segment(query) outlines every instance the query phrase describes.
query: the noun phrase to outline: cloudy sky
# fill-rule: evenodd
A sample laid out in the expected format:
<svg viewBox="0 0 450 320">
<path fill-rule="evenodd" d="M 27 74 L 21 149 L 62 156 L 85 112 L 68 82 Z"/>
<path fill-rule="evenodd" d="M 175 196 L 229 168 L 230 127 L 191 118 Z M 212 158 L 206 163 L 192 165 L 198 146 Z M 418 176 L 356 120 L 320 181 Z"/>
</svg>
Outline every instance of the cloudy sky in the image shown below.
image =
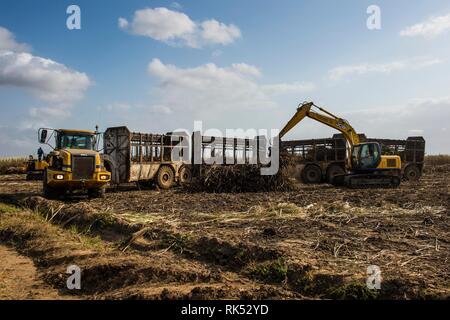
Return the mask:
<svg viewBox="0 0 450 320">
<path fill-rule="evenodd" d="M 318 1 L 230 0 L 162 1 L 140 0 L 120 1 L 92 0 L 65 1 L 41 0 L 1 0 L 0 7 L 0 156 L 28 155 L 37 149 L 36 129 L 42 126 L 90 129 L 97 124 L 104 129 L 109 126 L 122 125 L 145 132 L 166 132 L 181 128 L 192 130 L 195 120 L 203 120 L 203 129 L 280 129 L 291 117 L 299 103 L 310 100 L 349 120 L 357 130 L 371 137 L 399 139 L 422 134 L 427 140 L 427 153 L 450 153 L 450 2 L 446 0 L 371 0 Z M 329 137 L 334 131 L 310 120 L 306 120 L 286 137 L 296 139 Z M 81 9 L 81 30 L 68 30 L 66 7 L 76 3 Z M 374 4 L 381 9 L 381 30 L 371 30 L 367 27 L 368 7 Z"/>
</svg>

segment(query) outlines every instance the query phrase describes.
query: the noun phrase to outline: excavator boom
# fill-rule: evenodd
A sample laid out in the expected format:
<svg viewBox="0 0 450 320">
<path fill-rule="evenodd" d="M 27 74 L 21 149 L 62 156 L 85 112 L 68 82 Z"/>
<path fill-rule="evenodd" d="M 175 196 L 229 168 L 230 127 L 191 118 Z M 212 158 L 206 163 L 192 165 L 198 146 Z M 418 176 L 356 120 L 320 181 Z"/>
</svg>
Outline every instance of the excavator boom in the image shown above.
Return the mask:
<svg viewBox="0 0 450 320">
<path fill-rule="evenodd" d="M 341 132 L 349 143 L 351 147 L 355 145 L 360 143 L 358 135 L 352 126 L 344 119 L 338 117 L 334 115 L 328 111 L 322 108 L 317 106 L 312 102 L 306 102 L 298 106 L 297 111 L 294 115 L 280 132 L 280 139 L 284 136 L 294 127 L 306 117 L 308 117 L 324 124 Z M 313 108 L 316 108 L 322 112 L 323 114 L 310 110 Z"/>
</svg>

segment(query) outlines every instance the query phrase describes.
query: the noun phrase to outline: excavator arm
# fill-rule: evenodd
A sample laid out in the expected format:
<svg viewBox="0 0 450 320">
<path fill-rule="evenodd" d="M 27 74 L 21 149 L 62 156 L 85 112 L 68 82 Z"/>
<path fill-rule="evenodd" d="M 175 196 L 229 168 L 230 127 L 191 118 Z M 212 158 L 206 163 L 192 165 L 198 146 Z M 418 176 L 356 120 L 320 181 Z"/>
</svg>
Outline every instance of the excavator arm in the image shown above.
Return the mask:
<svg viewBox="0 0 450 320">
<path fill-rule="evenodd" d="M 290 131 L 294 127 L 306 117 L 308 117 L 326 125 L 339 131 L 343 134 L 345 138 L 349 143 L 350 147 L 354 145 L 359 144 L 359 136 L 350 124 L 345 120 L 334 115 L 328 111 L 315 105 L 313 102 L 306 102 L 298 106 L 297 111 L 293 117 L 289 121 L 281 131 L 279 135 L 280 139 Z M 323 114 L 310 110 L 313 108 L 316 108 L 322 112 Z"/>
</svg>

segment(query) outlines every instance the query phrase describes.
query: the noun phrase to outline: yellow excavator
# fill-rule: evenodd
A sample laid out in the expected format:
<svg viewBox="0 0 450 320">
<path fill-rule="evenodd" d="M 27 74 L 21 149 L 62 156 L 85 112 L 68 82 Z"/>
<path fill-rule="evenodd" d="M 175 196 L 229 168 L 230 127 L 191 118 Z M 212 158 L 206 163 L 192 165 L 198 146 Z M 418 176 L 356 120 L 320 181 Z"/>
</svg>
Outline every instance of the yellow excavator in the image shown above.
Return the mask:
<svg viewBox="0 0 450 320">
<path fill-rule="evenodd" d="M 298 106 L 296 113 L 280 132 L 280 140 L 284 136 L 301 121 L 306 117 L 310 118 L 337 130 L 343 134 L 347 142 L 347 172 L 337 172 L 331 179 L 331 183 L 336 186 L 346 186 L 352 188 L 379 187 L 396 187 L 400 185 L 401 179 L 401 160 L 399 156 L 391 155 L 382 155 L 382 150 L 380 144 L 376 142 L 367 142 L 361 143 L 357 133 L 348 121 L 338 117 L 326 110 L 316 105 L 312 102 L 306 102 Z M 320 113 L 313 109 L 319 109 Z"/>
</svg>

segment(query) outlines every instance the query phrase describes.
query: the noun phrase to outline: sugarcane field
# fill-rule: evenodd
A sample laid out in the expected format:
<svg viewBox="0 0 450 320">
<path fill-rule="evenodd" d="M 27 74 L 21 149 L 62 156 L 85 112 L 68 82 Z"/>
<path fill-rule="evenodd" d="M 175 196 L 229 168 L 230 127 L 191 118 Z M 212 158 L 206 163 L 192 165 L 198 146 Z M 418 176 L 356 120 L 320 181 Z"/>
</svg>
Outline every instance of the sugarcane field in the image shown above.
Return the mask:
<svg viewBox="0 0 450 320">
<path fill-rule="evenodd" d="M 135 317 L 178 319 L 286 319 L 325 314 L 362 317 L 369 314 L 399 316 L 439 313 L 450 300 L 450 98 L 447 87 L 450 82 L 450 8 L 444 0 L 415 1 L 272 1 L 161 1 L 51 1 L 5 0 L 0 2 L 0 304 L 18 316 L 27 311 L 62 318 L 66 314 Z"/>
<path fill-rule="evenodd" d="M 75 262 L 83 271 L 83 287 L 74 294 L 69 291 L 60 293 L 59 298 L 116 299 L 370 299 L 378 298 L 395 299 L 449 298 L 449 219 L 450 157 L 445 157 L 436 164 L 427 164 L 419 182 L 408 182 L 395 189 L 366 189 L 362 190 L 338 189 L 327 184 L 311 185 L 289 180 L 291 190 L 235 193 L 192 191 L 190 187 L 179 187 L 169 190 L 141 190 L 133 185 L 109 188 L 104 199 L 89 199 L 84 196 L 63 200 L 48 200 L 43 197 L 41 182 L 26 180 L 24 174 L 7 174 L 0 176 L 1 223 L 0 232 L 2 242 L 12 244 L 20 253 L 33 259 L 50 292 L 65 286 L 66 266 Z M 366 289 L 367 265 L 379 265 L 384 280 L 380 291 Z M 5 287 L 1 296 L 9 297 Z"/>
</svg>

